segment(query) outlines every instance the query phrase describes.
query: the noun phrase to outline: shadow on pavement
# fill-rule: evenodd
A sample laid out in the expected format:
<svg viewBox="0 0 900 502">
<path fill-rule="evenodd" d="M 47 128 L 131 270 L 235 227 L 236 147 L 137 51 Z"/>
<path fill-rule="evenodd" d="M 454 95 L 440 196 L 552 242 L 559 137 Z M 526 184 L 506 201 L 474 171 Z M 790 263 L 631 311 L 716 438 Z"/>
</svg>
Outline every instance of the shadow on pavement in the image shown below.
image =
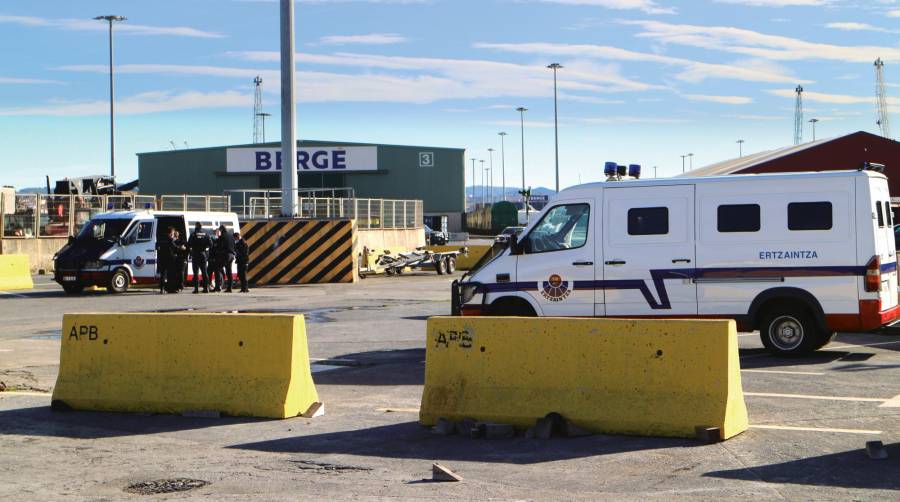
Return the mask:
<svg viewBox="0 0 900 502">
<path fill-rule="evenodd" d="M 764 348 L 754 348 L 752 349 L 739 349 L 741 369 L 758 369 L 774 367 L 783 367 L 828 364 L 839 360 L 846 361 L 865 361 L 876 355 L 872 353 L 863 353 L 843 351 L 818 351 L 795 357 L 779 357 L 771 355 Z"/>
<path fill-rule="evenodd" d="M 347 354 L 334 357 L 330 360 L 354 361 L 354 365 L 332 371 L 313 373 L 313 380 L 318 385 L 350 385 L 357 386 L 404 385 L 422 385 L 424 381 L 424 373 L 425 349 L 402 349 L 398 350 L 374 351 Z M 327 360 L 320 363 L 329 364 Z"/>
<path fill-rule="evenodd" d="M 258 422 L 269 422 L 274 420 L 241 417 L 203 418 L 195 418 L 172 415 L 77 411 L 65 412 L 53 412 L 49 406 L 41 406 L 0 411 L 0 434 L 16 435 L 59 437 L 78 439 L 93 439 L 162 433 Z"/>
<path fill-rule="evenodd" d="M 889 457 L 885 460 L 872 460 L 868 458 L 863 448 L 837 453 L 754 467 L 710 472 L 703 475 L 710 477 L 782 484 L 796 484 L 852 488 L 900 490 L 900 443 L 886 445 Z"/>
<path fill-rule="evenodd" d="M 345 454 L 389 458 L 451 461 L 456 460 L 465 461 L 522 464 L 529 464 L 634 451 L 701 446 L 697 442 L 684 439 L 613 436 L 600 435 L 576 438 L 556 438 L 548 440 L 518 438 L 500 440 L 468 439 L 457 436 L 438 436 L 416 422 L 401 423 L 356 430 L 295 437 L 234 445 L 229 448 L 268 452 L 324 454 Z"/>
</svg>

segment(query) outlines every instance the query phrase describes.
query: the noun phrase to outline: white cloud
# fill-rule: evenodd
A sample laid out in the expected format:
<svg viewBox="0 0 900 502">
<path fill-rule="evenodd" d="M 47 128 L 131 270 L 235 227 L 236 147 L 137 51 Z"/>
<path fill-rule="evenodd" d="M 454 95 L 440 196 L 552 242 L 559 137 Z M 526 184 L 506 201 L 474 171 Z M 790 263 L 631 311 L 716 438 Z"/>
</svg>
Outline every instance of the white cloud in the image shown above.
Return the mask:
<svg viewBox="0 0 900 502">
<path fill-rule="evenodd" d="M 555 124 L 553 121 L 535 121 L 525 120 L 524 125 L 525 128 L 553 128 Z M 521 126 L 521 120 L 501 120 L 492 122 L 489 124 L 505 127 L 515 127 L 517 128 Z"/>
<path fill-rule="evenodd" d="M 787 115 L 783 116 L 772 115 L 750 114 L 737 114 L 733 115 L 727 115 L 726 117 L 730 118 L 734 118 L 739 120 L 754 121 L 775 121 L 788 120 L 791 118 Z"/>
<path fill-rule="evenodd" d="M 895 30 L 890 30 L 872 25 L 867 23 L 853 22 L 834 22 L 825 24 L 827 28 L 845 31 L 858 31 L 881 32 L 892 32 Z"/>
<path fill-rule="evenodd" d="M 888 10 L 887 15 L 889 17 L 900 17 L 900 9 L 899 9 Z"/>
<path fill-rule="evenodd" d="M 366 45 L 387 45 L 403 43 L 408 41 L 407 37 L 394 33 L 373 33 L 362 35 L 334 35 L 321 37 L 315 45 L 345 45 L 349 44 Z"/>
<path fill-rule="evenodd" d="M 810 91 L 803 91 L 803 101 L 837 104 L 849 104 L 874 103 L 874 97 L 864 96 L 858 96 L 839 94 L 833 94 Z M 770 89 L 769 93 L 777 96 L 789 98 L 795 98 L 795 91 L 787 89 Z"/>
<path fill-rule="evenodd" d="M 550 3 L 581 6 L 594 6 L 617 10 L 640 10 L 648 14 L 675 14 L 677 9 L 669 7 L 663 7 L 651 0 L 531 0 L 543 3 Z"/>
<path fill-rule="evenodd" d="M 165 91 L 152 91 L 116 100 L 116 113 L 123 115 L 133 115 L 181 110 L 208 108 L 251 107 L 253 100 L 252 94 L 243 94 L 235 91 L 213 92 L 190 91 L 177 94 Z M 109 112 L 109 103 L 105 100 L 97 101 L 59 102 L 36 106 L 8 108 L 0 108 L 0 116 L 80 116 L 103 115 Z"/>
<path fill-rule="evenodd" d="M 871 63 L 879 56 L 886 62 L 900 62 L 900 49 L 892 47 L 866 46 L 847 46 L 810 42 L 794 38 L 766 34 L 750 30 L 726 26 L 705 26 L 665 23 L 656 21 L 646 20 L 644 21 L 619 21 L 623 24 L 640 26 L 644 31 L 636 36 L 667 44 L 674 44 L 742 54 L 763 59 L 788 61 L 799 60 L 831 60 L 845 62 L 858 62 Z"/>
<path fill-rule="evenodd" d="M 26 26 L 59 28 L 67 30 L 84 31 L 108 31 L 108 23 L 90 19 L 69 19 L 59 18 L 55 19 L 24 16 L 0 15 L 0 23 L 15 24 Z M 181 26 L 166 27 L 135 24 L 126 21 L 116 23 L 115 31 L 122 34 L 177 36 L 203 38 L 222 38 L 222 34 Z"/>
<path fill-rule="evenodd" d="M 790 82 L 808 83 L 808 81 L 798 79 L 785 69 L 770 62 L 752 59 L 740 61 L 730 64 L 703 63 L 687 59 L 634 51 L 609 46 L 578 44 L 532 43 L 475 43 L 474 48 L 490 49 L 525 54 L 536 54 L 624 61 L 651 62 L 665 65 L 682 67 L 682 71 L 675 76 L 680 80 L 691 82 L 699 82 L 709 78 L 732 79 L 756 82 L 783 83 Z"/>
<path fill-rule="evenodd" d="M 691 101 L 711 102 L 723 104 L 742 105 L 753 103 L 753 99 L 749 97 L 739 96 L 708 95 L 699 94 L 683 94 L 682 97 Z"/>
<path fill-rule="evenodd" d="M 28 78 L 6 77 L 0 77 L 0 84 L 62 84 L 63 82 L 56 80 L 40 79 Z"/>
<path fill-rule="evenodd" d="M 676 118 L 652 117 L 632 116 L 613 116 L 609 117 L 601 117 L 581 118 L 577 121 L 587 124 L 636 124 L 641 123 L 664 124 L 672 124 L 690 122 L 686 119 Z"/>
<path fill-rule="evenodd" d="M 761 7 L 778 7 L 801 6 L 822 6 L 831 3 L 830 0 L 715 0 L 716 3 L 734 4 Z"/>
</svg>

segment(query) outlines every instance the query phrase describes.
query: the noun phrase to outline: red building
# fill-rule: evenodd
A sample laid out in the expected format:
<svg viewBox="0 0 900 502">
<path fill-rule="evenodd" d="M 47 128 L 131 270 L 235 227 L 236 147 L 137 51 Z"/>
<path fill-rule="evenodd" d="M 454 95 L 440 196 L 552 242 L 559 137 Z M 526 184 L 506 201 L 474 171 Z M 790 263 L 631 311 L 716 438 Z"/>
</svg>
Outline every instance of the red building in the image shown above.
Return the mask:
<svg viewBox="0 0 900 502">
<path fill-rule="evenodd" d="M 885 165 L 885 173 L 888 177 L 890 190 L 895 202 L 900 202 L 900 142 L 866 132 L 860 131 L 840 137 L 819 140 L 794 146 L 749 155 L 717 163 L 690 171 L 681 176 L 709 176 L 729 174 L 769 173 L 784 172 L 843 170 L 858 169 L 864 161 Z"/>
</svg>

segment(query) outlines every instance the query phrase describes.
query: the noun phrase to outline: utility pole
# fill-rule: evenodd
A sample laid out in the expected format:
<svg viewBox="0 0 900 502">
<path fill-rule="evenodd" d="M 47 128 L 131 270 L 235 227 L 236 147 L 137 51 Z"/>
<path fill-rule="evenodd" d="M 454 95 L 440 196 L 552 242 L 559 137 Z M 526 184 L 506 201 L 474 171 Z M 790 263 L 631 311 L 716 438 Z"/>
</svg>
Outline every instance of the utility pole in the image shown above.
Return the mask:
<svg viewBox="0 0 900 502">
<path fill-rule="evenodd" d="M 563 68 L 563 66 L 557 63 L 552 63 L 547 68 L 552 69 L 554 78 L 554 123 L 555 145 L 555 189 L 558 194 L 559 191 L 559 160 L 558 137 L 558 109 L 557 86 L 557 71 Z"/>
<path fill-rule="evenodd" d="M 108 33 L 109 39 L 109 93 L 110 97 L 109 101 L 110 111 L 110 176 L 115 179 L 115 142 L 114 97 L 114 73 L 113 56 L 114 52 L 113 45 L 113 23 L 127 20 L 127 18 L 119 15 L 104 15 L 93 18 L 96 20 L 103 20 L 108 22 L 109 29 Z"/>
<path fill-rule="evenodd" d="M 261 120 L 261 142 L 264 143 L 266 142 L 265 123 L 266 119 L 272 115 L 270 113 L 262 112 L 257 115 Z"/>
<path fill-rule="evenodd" d="M 654 171 L 654 178 L 657 178 L 657 166 L 655 166 L 653 167 Z"/>
<path fill-rule="evenodd" d="M 489 168 L 485 168 L 483 169 L 487 172 L 487 176 L 486 178 L 488 186 L 488 204 L 492 204 L 491 196 L 490 194 L 492 187 L 492 183 L 491 179 L 492 175 L 492 170 Z"/>
<path fill-rule="evenodd" d="M 688 155 L 689 161 L 689 169 L 692 170 L 693 170 L 692 163 L 692 159 L 694 155 L 693 153 L 689 153 Z"/>
<path fill-rule="evenodd" d="M 687 155 L 681 155 L 682 165 L 682 171 L 684 174 L 685 170 L 685 157 L 686 159 Z"/>
<path fill-rule="evenodd" d="M 475 189 L 476 185 L 475 170 L 475 165 L 476 159 L 471 157 L 472 167 L 472 188 L 471 192 L 472 198 L 472 205 L 473 211 L 476 207 L 476 194 Z"/>
<path fill-rule="evenodd" d="M 263 124 L 264 120 L 262 117 L 262 90 L 261 86 L 263 81 L 260 76 L 256 76 L 253 81 L 254 85 L 253 131 L 253 143 L 256 144 L 264 142 Z"/>
<path fill-rule="evenodd" d="M 488 148 L 490 162 L 489 165 L 490 176 L 489 183 L 490 189 L 490 193 L 489 197 L 492 204 L 495 198 L 493 193 L 494 189 L 492 175 L 493 177 L 493 152 L 496 151 L 492 148 Z"/>
<path fill-rule="evenodd" d="M 481 169 L 480 169 L 482 176 L 482 190 L 481 188 L 482 196 L 482 206 L 484 207 L 486 204 L 486 190 L 485 173 L 486 171 L 484 165 L 485 161 L 481 158 L 479 161 L 481 165 Z"/>
<path fill-rule="evenodd" d="M 521 161 L 522 167 L 522 191 L 525 192 L 525 160 L 524 137 L 524 112 L 526 112 L 528 108 L 520 107 L 515 110 L 520 112 L 521 124 Z M 527 199 L 526 201 L 526 213 L 527 211 Z"/>
<path fill-rule="evenodd" d="M 743 155 L 742 154 L 742 146 L 745 141 L 744 139 L 740 139 L 735 142 L 739 145 L 739 157 L 740 159 Z"/>
<path fill-rule="evenodd" d="M 816 141 L 816 124 L 819 120 L 820 119 L 813 118 L 808 121 L 812 124 L 812 141 Z"/>
<path fill-rule="evenodd" d="M 804 90 L 802 86 L 798 85 L 795 89 L 796 98 L 795 99 L 794 133 L 794 145 L 798 145 L 802 143 L 803 133 L 803 115 L 802 94 Z"/>
<path fill-rule="evenodd" d="M 507 133 L 505 132 L 499 132 L 498 134 L 501 139 L 501 174 L 502 190 L 501 194 L 504 202 L 506 200 L 506 196 L 505 173 L 505 149 L 504 140 Z"/>
<path fill-rule="evenodd" d="M 297 215 L 298 197 L 297 145 L 295 121 L 295 63 L 294 0 L 281 0 L 280 7 L 281 77 L 281 117 L 282 121 L 281 136 L 282 162 L 281 182 L 282 200 L 282 216 L 291 217 Z"/>
</svg>

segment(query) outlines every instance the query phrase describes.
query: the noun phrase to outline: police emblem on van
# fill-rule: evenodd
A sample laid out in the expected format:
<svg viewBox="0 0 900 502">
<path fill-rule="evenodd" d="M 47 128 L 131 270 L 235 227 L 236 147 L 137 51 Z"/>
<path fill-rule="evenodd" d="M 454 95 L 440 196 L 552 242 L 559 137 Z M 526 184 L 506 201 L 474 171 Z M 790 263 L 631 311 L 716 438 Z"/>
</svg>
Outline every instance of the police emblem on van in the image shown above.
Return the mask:
<svg viewBox="0 0 900 502">
<path fill-rule="evenodd" d="M 134 266 L 137 268 L 141 268 L 145 265 L 145 261 L 141 256 L 137 256 L 133 261 Z"/>
<path fill-rule="evenodd" d="M 541 295 L 546 299 L 553 302 L 557 302 L 565 300 L 571 293 L 570 285 L 569 281 L 563 281 L 561 277 L 557 274 L 552 274 L 547 281 L 542 281 Z"/>
</svg>

